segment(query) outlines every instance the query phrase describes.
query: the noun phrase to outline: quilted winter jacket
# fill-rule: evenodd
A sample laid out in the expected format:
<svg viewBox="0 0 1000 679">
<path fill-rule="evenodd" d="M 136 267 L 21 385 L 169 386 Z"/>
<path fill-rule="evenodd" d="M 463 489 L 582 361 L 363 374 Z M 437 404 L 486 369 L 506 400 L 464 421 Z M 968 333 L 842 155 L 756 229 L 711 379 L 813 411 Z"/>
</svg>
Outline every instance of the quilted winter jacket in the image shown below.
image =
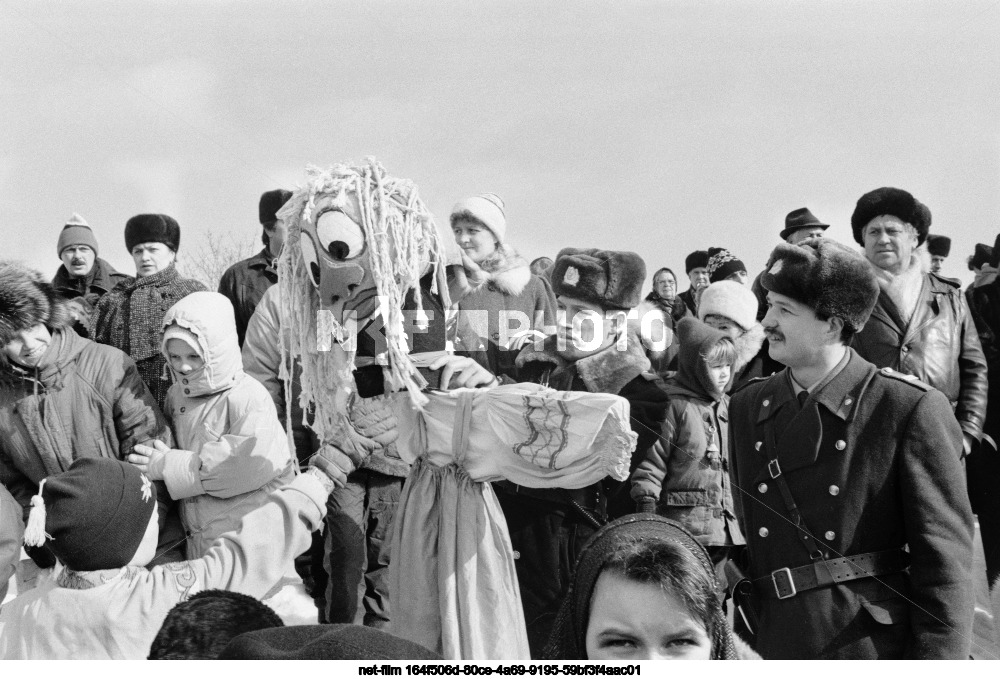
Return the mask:
<svg viewBox="0 0 1000 679">
<path fill-rule="evenodd" d="M 103 457 L 123 459 L 135 444 L 156 439 L 172 444 L 172 436 L 164 418 L 139 375 L 134 362 L 120 350 L 79 337 L 73 330 L 52 331 L 52 341 L 40 367 L 29 371 L 7 364 L 0 366 L 0 479 L 24 510 L 25 520 L 31 497 L 37 492 L 37 483 L 47 476 L 67 470 L 74 460 L 83 457 Z"/>
<path fill-rule="evenodd" d="M 164 328 L 174 324 L 187 328 L 199 338 L 204 367 L 187 375 L 175 374 L 167 398 L 168 412 L 173 425 L 178 448 L 168 453 L 163 479 L 172 498 L 181 501 L 181 517 L 190 534 L 187 548 L 188 559 L 203 557 L 216 538 L 229 531 L 239 529 L 243 516 L 267 502 L 269 493 L 291 481 L 294 473 L 288 442 L 267 389 L 243 370 L 232 309 L 228 299 L 217 293 L 197 292 L 187 296 L 168 310 L 164 318 Z"/>
<path fill-rule="evenodd" d="M 903 322 L 894 304 L 883 289 L 869 321 L 855 337 L 852 345 L 859 355 L 879 368 L 887 367 L 915 377 L 942 392 L 951 403 L 963 431 L 978 440 L 983 430 L 987 400 L 987 366 L 977 331 L 958 282 L 933 274 L 926 274 L 915 311 L 908 325 Z"/>
<path fill-rule="evenodd" d="M 637 466 L 632 478 L 632 497 L 637 501 L 647 496 L 657 500 L 657 514 L 680 522 L 705 546 L 717 546 L 746 544 L 737 522 L 729 477 L 728 446 L 728 396 L 715 403 L 669 379 L 664 386 L 669 402 L 660 437 L 647 451 Z"/>
</svg>

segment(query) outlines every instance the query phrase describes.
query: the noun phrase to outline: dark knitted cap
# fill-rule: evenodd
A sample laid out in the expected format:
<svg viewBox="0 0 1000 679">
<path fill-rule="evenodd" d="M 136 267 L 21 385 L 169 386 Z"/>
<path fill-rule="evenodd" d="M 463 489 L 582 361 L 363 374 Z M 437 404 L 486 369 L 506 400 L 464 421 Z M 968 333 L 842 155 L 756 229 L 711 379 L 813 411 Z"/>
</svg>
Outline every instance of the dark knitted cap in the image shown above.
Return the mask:
<svg viewBox="0 0 1000 679">
<path fill-rule="evenodd" d="M 772 253 L 768 270 L 761 275 L 760 282 L 766 290 L 789 297 L 828 317 L 838 317 L 858 331 L 864 326 L 874 307 L 879 295 L 879 286 L 871 266 L 862 255 L 828 238 L 810 238 L 795 245 L 779 244 Z"/>
<path fill-rule="evenodd" d="M 40 324 L 46 325 L 50 330 L 66 328 L 72 326 L 72 318 L 64 302 L 49 281 L 38 272 L 17 263 L 9 262 L 0 262 L 0 346 L 9 343 L 17 333 Z"/>
<path fill-rule="evenodd" d="M 264 193 L 260 196 L 259 205 L 259 221 L 261 225 L 273 222 L 277 219 L 276 213 L 288 200 L 292 196 L 292 192 L 284 189 L 275 189 Z"/>
<path fill-rule="evenodd" d="M 747 273 L 746 265 L 729 251 L 723 248 L 709 248 L 708 253 L 710 255 L 707 267 L 710 279 L 710 283 L 726 280 L 729 276 L 741 271 Z"/>
<path fill-rule="evenodd" d="M 43 479 L 39 492 L 44 504 L 44 533 L 49 547 L 62 563 L 72 570 L 85 571 L 119 568 L 128 564 L 136 554 L 149 524 L 152 513 L 157 511 L 156 489 L 147 477 L 132 465 L 111 458 L 79 458 L 66 471 Z M 34 529 L 36 513 L 43 509 L 37 496 L 31 500 L 32 507 L 25 535 L 25 544 L 37 546 L 45 543 Z"/>
<path fill-rule="evenodd" d="M 916 228 L 919 245 L 926 240 L 931 222 L 931 211 L 906 191 L 891 187 L 882 187 L 865 194 L 859 199 L 851 219 L 853 234 L 857 243 L 864 246 L 863 230 L 871 220 L 882 215 L 892 215 Z"/>
<path fill-rule="evenodd" d="M 551 281 L 555 294 L 590 302 L 606 309 L 630 309 L 636 307 L 641 300 L 641 291 L 646 275 L 645 262 L 637 253 L 591 249 L 565 248 L 559 252 L 551 273 Z"/>
<path fill-rule="evenodd" d="M 131 253 L 135 246 L 142 243 L 155 242 L 163 243 L 176 253 L 179 249 L 180 237 L 180 229 L 176 220 L 166 214 L 139 214 L 129 219 L 125 228 L 125 241 L 127 250 Z"/>
<path fill-rule="evenodd" d="M 441 660 L 440 656 L 415 643 L 397 637 L 373 628 L 350 624 L 328 624 L 324 625 L 305 625 L 271 628 L 245 633 L 233 638 L 220 655 L 218 659 L 286 660 Z"/>
<path fill-rule="evenodd" d="M 926 241 L 929 254 L 936 256 L 947 257 L 950 255 L 951 243 L 951 238 L 940 235 L 928 234 Z"/>
<path fill-rule="evenodd" d="M 691 252 L 685 259 L 685 268 L 686 274 L 696 268 L 707 268 L 709 261 L 709 252 L 702 250 Z"/>
</svg>

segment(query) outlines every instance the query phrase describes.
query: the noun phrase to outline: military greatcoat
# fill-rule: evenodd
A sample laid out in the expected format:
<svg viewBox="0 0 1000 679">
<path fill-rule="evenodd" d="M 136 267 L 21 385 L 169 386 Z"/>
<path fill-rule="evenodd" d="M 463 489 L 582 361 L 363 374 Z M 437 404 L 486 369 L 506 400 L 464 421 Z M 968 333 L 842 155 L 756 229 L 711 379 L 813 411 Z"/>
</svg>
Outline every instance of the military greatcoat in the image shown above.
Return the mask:
<svg viewBox="0 0 1000 679">
<path fill-rule="evenodd" d="M 880 370 L 851 350 L 846 366 L 801 405 L 794 392 L 787 370 L 751 383 L 731 396 L 730 437 L 735 506 L 748 543 L 751 577 L 762 597 L 756 650 L 765 658 L 966 658 L 969 654 L 974 601 L 971 578 L 973 523 L 960 456 L 963 434 L 944 394 L 887 368 Z M 908 569 L 802 591 L 788 597 L 790 589 L 781 569 L 812 564 L 808 542 L 791 520 L 775 472 L 784 478 L 803 521 L 825 559 L 908 548 Z M 786 598 L 766 597 L 780 585 Z"/>
</svg>

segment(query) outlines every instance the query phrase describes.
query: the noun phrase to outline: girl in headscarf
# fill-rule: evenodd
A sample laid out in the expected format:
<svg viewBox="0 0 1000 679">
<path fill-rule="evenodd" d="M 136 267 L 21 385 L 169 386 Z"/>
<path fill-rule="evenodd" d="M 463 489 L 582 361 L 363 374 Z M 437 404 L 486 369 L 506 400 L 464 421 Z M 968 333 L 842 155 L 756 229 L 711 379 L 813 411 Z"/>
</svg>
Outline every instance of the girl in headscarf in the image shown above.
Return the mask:
<svg viewBox="0 0 1000 679">
<path fill-rule="evenodd" d="M 584 547 L 575 567 L 574 579 L 561 608 L 543 657 L 550 660 L 727 659 L 755 659 L 759 657 L 733 634 L 725 618 L 719 585 L 711 562 L 704 548 L 679 524 L 654 514 L 634 514 L 613 521 L 595 533 Z"/>
</svg>

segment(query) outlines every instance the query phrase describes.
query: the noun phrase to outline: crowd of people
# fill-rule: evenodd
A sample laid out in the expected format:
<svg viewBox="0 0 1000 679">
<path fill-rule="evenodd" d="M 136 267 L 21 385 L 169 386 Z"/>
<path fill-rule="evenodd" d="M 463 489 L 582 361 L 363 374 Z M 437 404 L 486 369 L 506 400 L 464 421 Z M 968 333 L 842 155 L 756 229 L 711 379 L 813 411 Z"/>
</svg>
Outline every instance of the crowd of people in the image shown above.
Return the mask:
<svg viewBox="0 0 1000 679">
<path fill-rule="evenodd" d="M 708 247 L 685 257 L 686 291 L 676 273 L 632 252 L 570 247 L 529 263 L 515 249 L 503 199 L 489 192 L 458 200 L 448 220 L 458 253 L 451 256 L 411 182 L 390 177 L 375 162 L 312 173 L 304 188 L 266 191 L 258 203 L 263 250 L 227 269 L 213 293 L 177 271 L 181 226 L 168 214 L 136 214 L 123 230 L 136 275 L 121 274 L 100 257 L 96 236 L 77 213 L 56 236 L 60 265 L 52 279 L 13 261 L 0 266 L 0 658 L 520 658 L 578 660 L 656 658 L 997 658 L 1000 639 L 989 596 L 1000 575 L 999 431 L 1000 323 L 1000 245 L 978 244 L 967 261 L 976 278 L 968 289 L 939 273 L 951 240 L 930 233 L 931 210 L 905 190 L 883 186 L 859 197 L 850 222 L 858 249 L 823 236 L 828 226 L 805 207 L 789 212 L 764 270 L 749 270 L 733 248 Z"/>
</svg>

